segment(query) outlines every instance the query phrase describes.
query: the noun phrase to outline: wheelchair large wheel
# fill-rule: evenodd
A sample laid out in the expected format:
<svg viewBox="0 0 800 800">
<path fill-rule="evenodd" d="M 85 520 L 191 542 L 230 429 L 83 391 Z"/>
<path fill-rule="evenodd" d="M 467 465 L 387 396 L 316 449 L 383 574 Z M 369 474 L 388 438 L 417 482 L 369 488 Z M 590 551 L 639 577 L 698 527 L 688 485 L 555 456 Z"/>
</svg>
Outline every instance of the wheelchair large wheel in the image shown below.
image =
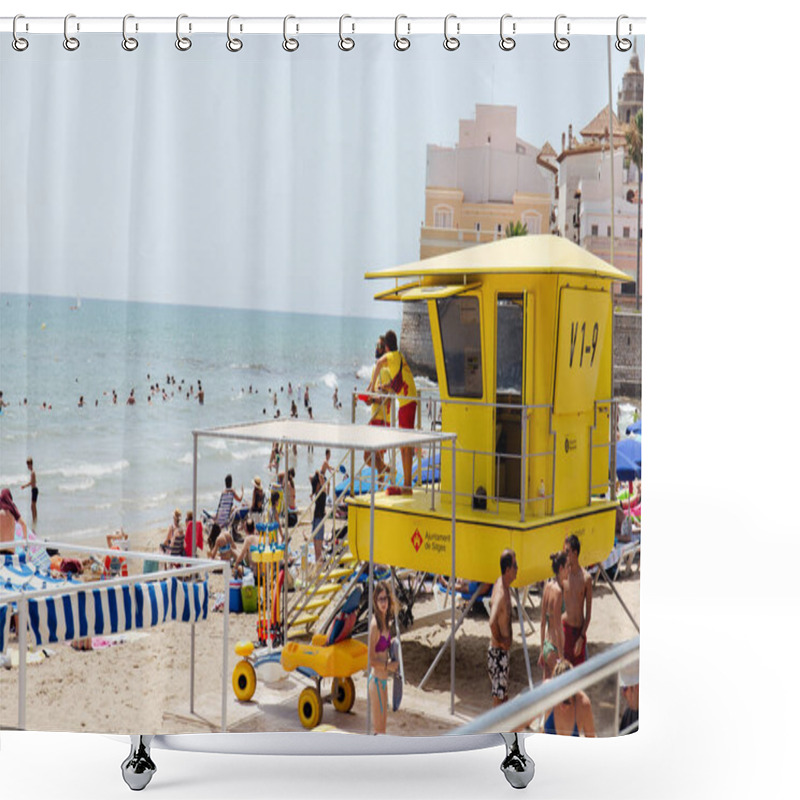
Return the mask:
<svg viewBox="0 0 800 800">
<path fill-rule="evenodd" d="M 298 713 L 301 723 L 305 728 L 310 729 L 317 727 L 321 723 L 323 713 L 322 704 L 322 700 L 319 692 L 316 688 L 308 687 L 301 692 L 298 702 Z"/>
<path fill-rule="evenodd" d="M 232 680 L 234 692 L 238 699 L 245 702 L 250 700 L 254 694 L 257 680 L 255 670 L 251 663 L 246 660 L 241 660 L 235 666 L 233 672 Z"/>
<path fill-rule="evenodd" d="M 355 701 L 355 684 L 350 676 L 345 678 L 334 678 L 332 685 L 332 703 L 335 709 L 342 713 L 348 713 L 353 706 Z"/>
</svg>

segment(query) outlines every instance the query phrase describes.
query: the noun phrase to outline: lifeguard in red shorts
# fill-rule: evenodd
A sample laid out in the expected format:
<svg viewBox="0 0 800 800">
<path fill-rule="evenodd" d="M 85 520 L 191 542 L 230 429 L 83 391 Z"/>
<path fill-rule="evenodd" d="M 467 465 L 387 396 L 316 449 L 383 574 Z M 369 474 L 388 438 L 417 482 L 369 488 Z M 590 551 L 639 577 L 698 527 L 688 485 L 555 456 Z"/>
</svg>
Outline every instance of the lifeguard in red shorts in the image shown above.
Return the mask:
<svg viewBox="0 0 800 800">
<path fill-rule="evenodd" d="M 417 391 L 413 376 L 407 362 L 398 349 L 397 336 L 393 330 L 389 330 L 383 337 L 388 351 L 377 361 L 373 376 L 373 380 L 380 375 L 383 367 L 387 367 L 390 377 L 389 383 L 380 383 L 379 389 L 383 391 L 387 390 L 398 396 L 398 424 L 400 428 L 414 429 L 416 425 Z M 404 484 L 402 494 L 411 494 L 413 447 L 401 448 Z M 376 387 L 371 382 L 370 391 L 375 391 Z"/>
<path fill-rule="evenodd" d="M 565 610 L 562 616 L 562 622 L 564 634 L 564 657 L 576 667 L 586 660 L 587 631 L 591 620 L 592 604 L 592 580 L 590 574 L 582 568 L 579 562 L 580 548 L 580 541 L 574 533 L 565 539 L 564 549 L 567 555 L 567 575 L 562 586 Z"/>
</svg>

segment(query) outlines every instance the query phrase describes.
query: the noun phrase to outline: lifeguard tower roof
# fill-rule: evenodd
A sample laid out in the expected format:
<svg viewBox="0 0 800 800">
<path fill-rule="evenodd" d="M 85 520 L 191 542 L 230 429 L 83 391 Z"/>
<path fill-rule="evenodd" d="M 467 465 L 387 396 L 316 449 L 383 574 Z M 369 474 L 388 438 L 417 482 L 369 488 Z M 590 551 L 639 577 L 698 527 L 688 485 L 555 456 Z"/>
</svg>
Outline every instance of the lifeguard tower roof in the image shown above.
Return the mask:
<svg viewBox="0 0 800 800">
<path fill-rule="evenodd" d="M 548 234 L 512 237 L 481 245 L 477 245 L 434 257 L 386 269 L 368 271 L 365 278 L 413 278 L 429 276 L 446 276 L 486 274 L 504 274 L 553 273 L 583 275 L 589 277 L 598 277 L 625 282 L 633 280 L 624 273 L 593 254 L 564 238 Z"/>
</svg>

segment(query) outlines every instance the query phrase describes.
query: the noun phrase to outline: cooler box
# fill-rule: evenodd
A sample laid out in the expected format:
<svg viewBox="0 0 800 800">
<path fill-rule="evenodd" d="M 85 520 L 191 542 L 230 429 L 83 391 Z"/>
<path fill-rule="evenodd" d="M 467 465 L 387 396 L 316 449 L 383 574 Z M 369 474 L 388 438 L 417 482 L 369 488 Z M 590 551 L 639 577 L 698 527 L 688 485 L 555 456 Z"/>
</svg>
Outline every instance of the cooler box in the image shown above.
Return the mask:
<svg viewBox="0 0 800 800">
<path fill-rule="evenodd" d="M 241 613 L 243 609 L 242 606 L 242 588 L 240 580 L 231 580 L 229 586 L 229 609 L 231 613 Z"/>
</svg>

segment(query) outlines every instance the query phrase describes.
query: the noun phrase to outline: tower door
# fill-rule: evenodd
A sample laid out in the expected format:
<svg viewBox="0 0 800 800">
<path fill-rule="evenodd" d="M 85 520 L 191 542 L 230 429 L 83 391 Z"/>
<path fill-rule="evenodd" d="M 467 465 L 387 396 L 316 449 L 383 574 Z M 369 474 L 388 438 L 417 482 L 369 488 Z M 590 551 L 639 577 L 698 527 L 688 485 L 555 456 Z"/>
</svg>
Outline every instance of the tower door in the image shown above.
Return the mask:
<svg viewBox="0 0 800 800">
<path fill-rule="evenodd" d="M 522 432 L 522 419 L 525 342 L 525 294 L 498 294 L 495 319 L 497 324 L 495 392 L 496 396 L 495 432 L 496 470 L 496 495 L 503 500 L 519 501 L 521 497 L 522 476 L 521 459 L 523 451 Z"/>
</svg>

